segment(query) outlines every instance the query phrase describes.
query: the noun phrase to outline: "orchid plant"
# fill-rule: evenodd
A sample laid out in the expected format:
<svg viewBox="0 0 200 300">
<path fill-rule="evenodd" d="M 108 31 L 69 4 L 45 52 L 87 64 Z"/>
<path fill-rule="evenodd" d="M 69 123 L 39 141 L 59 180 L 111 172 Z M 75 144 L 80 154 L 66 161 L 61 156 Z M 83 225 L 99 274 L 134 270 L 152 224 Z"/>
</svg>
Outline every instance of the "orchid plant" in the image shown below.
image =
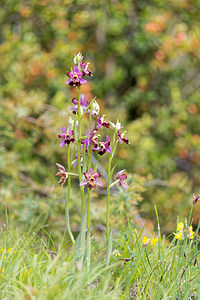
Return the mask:
<svg viewBox="0 0 200 300">
<path fill-rule="evenodd" d="M 67 183 L 66 211 L 67 229 L 73 245 L 75 242 L 69 223 L 69 216 L 68 203 L 70 199 L 71 176 L 78 176 L 79 180 L 81 205 L 81 212 L 82 216 L 86 211 L 87 219 L 87 232 L 90 232 L 90 209 L 91 193 L 92 191 L 103 187 L 103 183 L 97 178 L 101 178 L 101 174 L 97 169 L 97 164 L 92 167 L 92 156 L 95 152 L 98 160 L 100 160 L 103 155 L 108 155 L 107 183 L 106 220 L 106 234 L 107 248 L 109 244 L 109 237 L 111 236 L 109 220 L 110 194 L 111 188 L 115 185 L 121 185 L 124 189 L 128 188 L 126 181 L 127 176 L 124 170 L 119 171 L 116 176 L 116 180 L 112 183 L 112 178 L 114 170 L 112 164 L 116 149 L 118 143 L 129 143 L 128 139 L 125 136 L 125 132 L 121 132 L 122 127 L 118 120 L 116 124 L 106 120 L 104 115 L 100 117 L 100 108 L 96 99 L 96 97 L 89 101 L 85 99 L 85 95 L 81 91 L 81 86 L 87 83 L 85 77 L 92 76 L 92 73 L 88 67 L 89 63 L 84 62 L 82 54 L 78 53 L 74 58 L 74 65 L 71 72 L 67 72 L 68 79 L 65 84 L 77 89 L 77 98 L 73 98 L 72 101 L 73 106 L 70 109 L 72 115 L 69 119 L 68 129 L 64 126 L 61 134 L 58 134 L 58 138 L 61 138 L 60 147 L 67 147 L 68 156 L 67 171 L 61 164 L 57 164 L 59 170 L 56 176 L 60 177 L 59 183 L 63 186 Z M 88 133 L 83 135 L 82 130 L 82 120 L 84 116 L 89 119 L 90 128 L 88 128 Z M 110 132 L 106 136 L 106 141 L 102 140 L 100 132 L 105 128 Z M 72 172 L 72 171 L 72 167 L 75 171 L 76 167 L 78 172 Z M 71 159 L 73 157 L 73 162 Z"/>
</svg>

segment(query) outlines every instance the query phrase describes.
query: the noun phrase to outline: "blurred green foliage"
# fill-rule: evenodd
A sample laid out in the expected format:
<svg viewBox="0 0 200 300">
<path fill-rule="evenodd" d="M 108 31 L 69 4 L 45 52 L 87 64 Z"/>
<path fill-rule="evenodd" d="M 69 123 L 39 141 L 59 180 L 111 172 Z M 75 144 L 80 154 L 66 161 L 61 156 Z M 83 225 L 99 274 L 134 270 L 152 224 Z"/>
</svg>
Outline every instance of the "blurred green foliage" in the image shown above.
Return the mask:
<svg viewBox="0 0 200 300">
<path fill-rule="evenodd" d="M 139 205 L 146 218 L 154 219 L 153 202 L 157 205 L 163 228 L 167 231 L 171 230 L 177 215 L 184 215 L 192 203 L 191 196 L 193 192 L 199 192 L 200 144 L 200 103 L 199 99 L 200 85 L 200 21 L 200 1 L 184 0 L 163 1 L 155 0 L 120 0 L 107 1 L 67 0 L 54 1 L 46 0 L 23 1 L 13 0 L 2 0 L 0 15 L 0 102 L 0 186 L 1 203 L 7 202 L 12 216 L 22 222 L 29 222 L 37 214 L 47 215 L 48 223 L 54 227 L 61 223 L 64 227 L 64 221 L 60 221 L 60 215 L 64 213 L 64 196 L 56 181 L 56 162 L 64 164 L 67 154 L 59 148 L 57 134 L 65 123 L 70 114 L 68 109 L 71 105 L 72 89 L 65 86 L 65 71 L 71 67 L 74 53 L 82 51 L 91 65 L 94 75 L 87 87 L 83 89 L 89 101 L 95 94 L 111 121 L 116 121 L 118 116 L 126 126 L 131 145 L 119 149 L 119 168 L 125 168 L 130 172 L 147 177 L 146 190 L 143 201 Z M 71 203 L 72 223 L 78 221 L 78 198 L 74 189 L 73 203 Z M 137 199 L 133 193 L 130 203 L 134 203 Z M 200 216 L 196 210 L 195 221 Z M 4 208 L 2 204 L 1 208 L 2 216 Z"/>
</svg>

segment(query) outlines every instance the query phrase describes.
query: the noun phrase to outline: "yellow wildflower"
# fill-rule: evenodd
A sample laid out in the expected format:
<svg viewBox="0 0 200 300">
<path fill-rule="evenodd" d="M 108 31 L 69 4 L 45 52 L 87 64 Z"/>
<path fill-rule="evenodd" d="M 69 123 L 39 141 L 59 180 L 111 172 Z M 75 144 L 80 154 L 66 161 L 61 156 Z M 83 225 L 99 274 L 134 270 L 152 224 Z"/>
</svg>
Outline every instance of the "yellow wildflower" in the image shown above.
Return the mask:
<svg viewBox="0 0 200 300">
<path fill-rule="evenodd" d="M 115 249 L 112 254 L 116 257 L 121 256 L 120 252 L 116 249 Z"/>
<path fill-rule="evenodd" d="M 187 222 L 185 223 L 186 225 L 184 226 L 183 222 L 180 222 L 177 227 L 177 233 L 173 233 L 175 237 L 175 239 L 182 240 L 184 240 L 184 236 L 185 236 L 184 232 L 188 233 L 187 234 L 187 238 L 189 239 L 193 239 L 194 237 L 195 232 L 193 230 L 192 226 L 187 227 L 189 226 L 187 226 Z"/>
<path fill-rule="evenodd" d="M 175 235 L 175 239 L 177 239 L 182 240 L 183 238 L 182 232 L 177 232 L 179 233 L 172 233 Z"/>
<path fill-rule="evenodd" d="M 158 241 L 158 236 L 157 238 L 153 238 L 151 241 L 151 246 L 154 246 Z"/>
<path fill-rule="evenodd" d="M 144 247 L 145 245 L 145 247 L 149 244 L 150 240 L 150 239 L 145 236 L 144 237 L 142 241 Z"/>
<path fill-rule="evenodd" d="M 177 231 L 179 231 L 183 230 L 184 226 L 184 223 L 183 222 L 179 222 L 177 226 Z"/>
<path fill-rule="evenodd" d="M 193 230 L 192 226 L 189 226 L 188 238 L 191 239 L 195 238 L 194 237 L 195 232 Z"/>
<path fill-rule="evenodd" d="M 9 248 L 8 251 L 10 253 L 11 253 L 13 248 Z"/>
</svg>

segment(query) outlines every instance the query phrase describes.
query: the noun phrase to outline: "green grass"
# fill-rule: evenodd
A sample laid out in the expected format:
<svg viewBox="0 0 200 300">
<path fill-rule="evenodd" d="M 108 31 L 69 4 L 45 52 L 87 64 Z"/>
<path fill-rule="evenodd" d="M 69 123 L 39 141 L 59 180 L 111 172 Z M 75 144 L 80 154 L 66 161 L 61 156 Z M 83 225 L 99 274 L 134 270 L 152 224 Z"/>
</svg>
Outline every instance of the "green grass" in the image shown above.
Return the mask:
<svg viewBox="0 0 200 300">
<path fill-rule="evenodd" d="M 53 242 L 47 233 L 45 238 L 40 234 L 45 232 L 39 227 L 34 233 L 32 228 L 28 233 L 13 227 L 15 226 L 6 226 L 1 230 L 0 275 L 0 299 L 89 299 L 198 299 L 200 278 L 200 274 L 198 256 L 198 249 L 199 239 L 179 241 L 166 238 L 159 239 L 155 245 L 144 247 L 142 240 L 141 232 L 133 222 L 129 222 L 127 230 L 117 237 L 113 236 L 113 245 L 112 250 L 117 249 L 122 256 L 115 257 L 112 253 L 109 266 L 106 261 L 106 251 L 104 245 L 97 242 L 94 237 L 91 237 L 91 257 L 90 268 L 87 264 L 85 259 L 82 260 L 77 253 L 80 249 L 73 250 L 72 244 L 63 242 L 68 239 L 65 235 L 56 250 Z M 153 233 L 150 238 L 157 237 Z M 56 252 L 55 256 L 50 251 Z"/>
</svg>

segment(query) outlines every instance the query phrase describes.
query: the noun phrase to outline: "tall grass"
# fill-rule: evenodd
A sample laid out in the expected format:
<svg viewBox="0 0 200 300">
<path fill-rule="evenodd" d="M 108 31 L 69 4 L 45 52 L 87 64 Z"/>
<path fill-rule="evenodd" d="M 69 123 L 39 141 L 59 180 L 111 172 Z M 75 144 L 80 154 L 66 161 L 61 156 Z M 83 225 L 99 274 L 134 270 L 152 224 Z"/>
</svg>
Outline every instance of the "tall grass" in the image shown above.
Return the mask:
<svg viewBox="0 0 200 300">
<path fill-rule="evenodd" d="M 199 226 L 195 234 L 195 240 L 188 240 L 178 241 L 171 237 L 159 239 L 159 243 L 145 245 L 142 241 L 143 232 L 130 222 L 127 229 L 118 238 L 114 237 L 112 251 L 117 250 L 118 256 L 111 254 L 109 266 L 107 262 L 106 249 L 91 236 L 91 255 L 90 266 L 78 259 L 75 251 L 71 244 L 63 241 L 56 249 L 50 236 L 46 233 L 46 238 L 41 237 L 42 228 L 38 227 L 33 233 L 33 227 L 27 233 L 12 226 L 7 224 L 1 231 L 0 274 L 0 299 L 7 299 L 96 299 L 198 299 L 200 277 L 199 262 L 198 258 L 199 252 L 198 248 L 199 242 L 198 234 Z M 153 233 L 149 238 L 156 237 Z"/>
</svg>

